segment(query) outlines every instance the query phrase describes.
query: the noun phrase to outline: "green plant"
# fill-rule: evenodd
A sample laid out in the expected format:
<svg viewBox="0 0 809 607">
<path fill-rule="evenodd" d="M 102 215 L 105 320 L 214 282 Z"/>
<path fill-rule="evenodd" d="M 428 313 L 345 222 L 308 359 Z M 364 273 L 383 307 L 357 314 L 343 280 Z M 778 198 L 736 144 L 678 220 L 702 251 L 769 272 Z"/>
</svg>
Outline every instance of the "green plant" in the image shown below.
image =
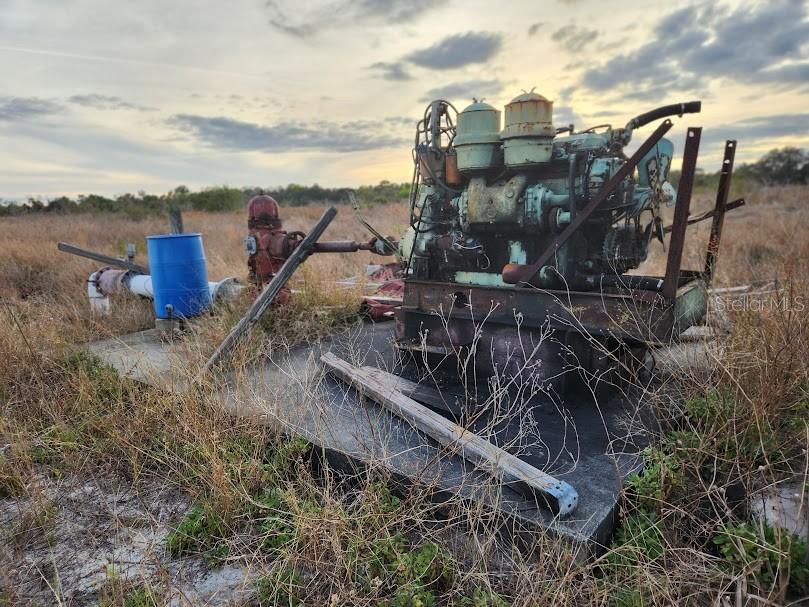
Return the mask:
<svg viewBox="0 0 809 607">
<path fill-rule="evenodd" d="M 82 350 L 78 350 L 65 358 L 62 365 L 63 370 L 68 376 L 80 380 L 83 385 L 92 387 L 93 393 L 93 398 L 102 403 L 118 401 L 122 396 L 125 381 L 117 373 L 114 368 L 105 363 L 97 356 Z"/>
<path fill-rule="evenodd" d="M 465 607 L 508 607 L 509 603 L 493 590 L 479 587 L 475 587 L 470 597 L 462 597 L 460 604 Z"/>
<path fill-rule="evenodd" d="M 387 483 L 381 482 L 371 482 L 368 487 L 368 491 L 373 497 L 376 504 L 382 513 L 389 514 L 396 511 L 401 505 L 401 500 L 397 496 L 393 495 Z"/>
<path fill-rule="evenodd" d="M 681 463 L 671 451 L 669 444 L 665 444 L 660 448 L 647 447 L 643 452 L 644 466 L 642 473 L 630 475 L 627 480 L 627 487 L 629 491 L 636 499 L 639 506 L 651 510 L 658 510 L 663 502 L 667 500 L 672 493 L 685 487 L 685 477 Z"/>
<path fill-rule="evenodd" d="M 660 522 L 654 513 L 642 511 L 627 517 L 616 533 L 610 552 L 606 556 L 607 562 L 620 568 L 630 568 L 639 563 L 648 563 L 662 557 L 664 550 L 664 539 Z"/>
<path fill-rule="evenodd" d="M 221 550 L 216 541 L 226 533 L 226 524 L 219 514 L 207 510 L 201 504 L 194 505 L 178 526 L 169 533 L 166 539 L 166 549 L 171 556 L 180 557 L 193 552 L 204 552 L 212 549 Z M 214 560 L 219 553 L 213 553 Z"/>
<path fill-rule="evenodd" d="M 736 526 L 727 526 L 712 539 L 731 570 L 737 574 L 744 573 L 765 591 L 771 591 L 783 582 L 793 595 L 803 597 L 809 593 L 809 562 L 806 542 L 794 535 L 782 530 L 777 530 L 763 523 L 746 523 Z"/>
<path fill-rule="evenodd" d="M 293 517 L 288 507 L 287 498 L 279 488 L 266 489 L 263 495 L 256 500 L 261 506 L 260 527 L 262 546 L 269 550 L 279 550 L 296 538 L 296 528 L 293 521 Z"/>
<path fill-rule="evenodd" d="M 16 462 L 12 461 L 3 451 L 0 451 L 0 498 L 14 497 L 21 495 L 25 492 L 25 483 Z"/>
<path fill-rule="evenodd" d="M 433 542 L 426 542 L 418 546 L 410 546 L 403 536 L 396 534 L 391 536 L 377 537 L 367 541 L 360 540 L 349 548 L 349 561 L 355 564 L 361 585 L 368 591 L 375 589 L 389 596 L 382 604 L 400 607 L 422 605 L 433 605 L 435 601 L 434 592 L 448 585 L 453 577 L 452 558 L 447 551 Z"/>
<path fill-rule="evenodd" d="M 260 607 L 271 606 L 295 607 L 301 603 L 299 596 L 301 581 L 298 573 L 288 568 L 278 568 L 268 574 L 258 578 L 255 585 L 256 589 L 256 599 Z"/>
<path fill-rule="evenodd" d="M 144 586 L 131 590 L 126 596 L 124 603 L 124 607 L 157 607 L 162 604 L 160 594 L 150 586 Z"/>
</svg>

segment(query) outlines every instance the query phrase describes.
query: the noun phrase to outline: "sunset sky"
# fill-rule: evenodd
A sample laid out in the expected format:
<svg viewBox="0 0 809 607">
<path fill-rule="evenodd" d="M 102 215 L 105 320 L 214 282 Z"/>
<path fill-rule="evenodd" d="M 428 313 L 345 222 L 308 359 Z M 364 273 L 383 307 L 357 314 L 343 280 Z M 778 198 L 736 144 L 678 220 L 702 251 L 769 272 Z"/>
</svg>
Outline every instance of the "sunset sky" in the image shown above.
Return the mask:
<svg viewBox="0 0 809 607">
<path fill-rule="evenodd" d="M 291 182 L 337 186 L 410 180 L 413 128 L 429 98 L 445 97 L 461 109 L 477 96 L 499 107 L 523 90 L 533 88 L 555 102 L 555 123 L 586 127 L 607 122 L 622 125 L 634 115 L 663 104 L 701 98 L 703 114 L 676 119 L 674 132 L 681 134 L 687 125 L 704 126 L 701 167 L 716 171 L 724 138 L 738 138 L 740 160 L 753 160 L 771 148 L 788 145 L 809 146 L 809 10 L 806 2 L 785 0 L 755 3 L 641 3 L 618 0 L 521 0 L 505 2 L 470 0 L 333 0 L 325 2 L 273 0 L 212 1 L 0 0 L 0 199 L 96 192 L 110 195 L 139 190 L 161 193 L 183 184 L 195 189 L 218 184 L 274 186 Z"/>
</svg>

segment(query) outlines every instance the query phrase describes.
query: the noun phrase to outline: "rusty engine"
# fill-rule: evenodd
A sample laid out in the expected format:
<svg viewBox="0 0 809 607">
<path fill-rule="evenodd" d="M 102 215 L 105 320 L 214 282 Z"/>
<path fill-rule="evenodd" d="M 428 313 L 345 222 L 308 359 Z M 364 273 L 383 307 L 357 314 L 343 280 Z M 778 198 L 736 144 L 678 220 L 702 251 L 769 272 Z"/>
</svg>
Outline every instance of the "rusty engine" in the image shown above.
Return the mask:
<svg viewBox="0 0 809 607">
<path fill-rule="evenodd" d="M 705 314 L 704 283 L 679 269 L 682 246 L 669 261 L 671 277 L 651 277 L 626 274 L 646 260 L 652 239 L 665 240 L 661 208 L 679 202 L 687 219 L 690 185 L 679 195 L 667 179 L 675 146 L 662 136 L 673 125 L 667 118 L 630 158 L 624 151 L 636 129 L 665 117 L 700 112 L 701 102 L 678 103 L 643 113 L 617 129 L 608 124 L 577 131 L 574 124 L 554 126 L 551 101 L 532 91 L 520 95 L 506 105 L 503 125 L 499 109 L 477 100 L 458 114 L 451 103 L 439 99 L 429 104 L 416 130 L 410 224 L 399 251 L 406 266 L 404 301 L 397 315 L 398 347 L 438 361 L 475 351 L 475 367 L 487 372 L 532 373 L 546 379 L 558 376 L 571 361 L 589 371 L 616 363 L 603 354 L 618 350 L 637 359 L 648 343 L 670 338 Z M 689 129 L 683 167 L 696 160 L 700 129 Z M 678 242 L 684 234 L 685 223 L 675 229 Z M 631 312 L 632 321 L 615 322 Z"/>
</svg>

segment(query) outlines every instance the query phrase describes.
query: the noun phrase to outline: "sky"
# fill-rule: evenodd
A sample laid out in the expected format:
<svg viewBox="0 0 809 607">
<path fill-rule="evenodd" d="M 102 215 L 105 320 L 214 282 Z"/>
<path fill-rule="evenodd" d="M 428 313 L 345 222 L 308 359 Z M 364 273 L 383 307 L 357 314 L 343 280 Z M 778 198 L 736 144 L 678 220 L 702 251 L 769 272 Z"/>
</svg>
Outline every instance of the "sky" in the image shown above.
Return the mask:
<svg viewBox="0 0 809 607">
<path fill-rule="evenodd" d="M 477 0 L 171 0 L 0 0 L 0 199 L 49 198 L 86 193 L 166 192 L 182 184 L 194 189 L 218 185 L 273 187 L 293 183 L 347 186 L 410 179 L 414 128 L 430 98 L 446 98 L 460 110 L 477 97 L 500 108 L 517 94 L 533 88 L 554 102 L 554 123 L 582 128 L 604 123 L 624 125 L 631 117 L 660 105 L 701 98 L 703 113 L 674 119 L 673 139 L 679 148 L 686 126 L 704 126 L 699 166 L 710 171 L 718 169 L 725 138 L 739 140 L 737 161 L 753 161 L 775 146 L 809 147 L 809 3 L 795 0 L 641 3 L 618 0 L 517 0 L 496 2 Z M 651 124 L 635 136 L 636 145 L 655 128 Z"/>
</svg>

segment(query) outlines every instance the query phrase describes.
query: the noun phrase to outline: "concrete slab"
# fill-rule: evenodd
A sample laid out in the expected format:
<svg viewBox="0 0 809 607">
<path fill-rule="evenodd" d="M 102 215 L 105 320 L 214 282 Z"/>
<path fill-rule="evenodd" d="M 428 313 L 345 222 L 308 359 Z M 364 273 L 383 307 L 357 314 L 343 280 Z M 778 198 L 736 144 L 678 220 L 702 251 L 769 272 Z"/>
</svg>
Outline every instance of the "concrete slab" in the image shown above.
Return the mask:
<svg viewBox="0 0 809 607">
<path fill-rule="evenodd" d="M 554 398 L 528 385 L 501 392 L 497 398 L 488 398 L 488 407 L 468 409 L 457 421 L 538 468 L 570 483 L 579 492 L 579 508 L 564 520 L 507 487 L 499 486 L 487 473 L 476 468 L 349 388 L 324 373 L 318 357 L 328 350 L 356 365 L 373 365 L 398 374 L 412 373 L 411 365 L 405 368 L 392 345 L 392 324 L 362 324 L 311 347 L 302 347 L 274 355 L 264 368 L 238 371 L 218 378 L 223 402 L 235 414 L 255 416 L 285 431 L 305 438 L 334 458 L 351 466 L 384 466 L 397 477 L 431 489 L 438 496 L 457 495 L 501 511 L 505 525 L 514 533 L 523 528 L 543 529 L 591 549 L 606 542 L 611 533 L 620 488 L 627 475 L 641 467 L 640 449 L 646 444 L 638 405 L 619 395 L 603 402 L 582 395 Z M 130 378 L 179 393 L 187 389 L 192 377 L 187 346 L 180 341 L 162 341 L 157 331 L 146 331 L 90 344 L 86 348 Z M 483 389 L 476 402 L 486 401 L 491 390 Z M 451 389 L 433 380 L 432 388 Z"/>
</svg>

